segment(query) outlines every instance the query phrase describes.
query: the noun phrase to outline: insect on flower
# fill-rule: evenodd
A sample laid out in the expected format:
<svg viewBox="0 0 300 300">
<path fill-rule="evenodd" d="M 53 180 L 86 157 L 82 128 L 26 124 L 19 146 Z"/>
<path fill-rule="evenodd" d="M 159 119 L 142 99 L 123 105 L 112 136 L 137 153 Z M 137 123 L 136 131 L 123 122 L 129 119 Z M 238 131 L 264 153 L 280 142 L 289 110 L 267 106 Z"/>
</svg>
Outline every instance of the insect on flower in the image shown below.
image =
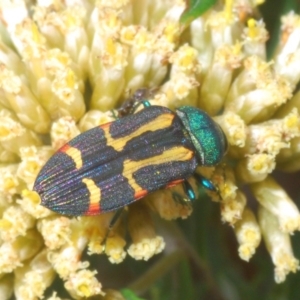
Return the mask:
<svg viewBox="0 0 300 300">
<path fill-rule="evenodd" d="M 167 108 L 160 106 L 151 106 L 148 101 L 138 101 L 144 105 L 143 109 L 133 114 L 128 115 L 113 122 L 102 125 L 89 130 L 72 139 L 55 153 L 41 170 L 36 180 L 33 189 L 41 196 L 41 204 L 58 213 L 71 216 L 94 215 L 119 209 L 135 201 L 156 190 L 173 186 L 180 183 L 184 183 L 184 189 L 189 199 L 193 200 L 197 197 L 186 179 L 193 175 L 197 166 L 214 166 L 220 162 L 227 150 L 227 140 L 221 128 L 204 111 L 188 106 L 183 106 L 177 109 L 175 113 Z M 198 176 L 202 185 L 211 190 L 215 190 L 214 186 L 208 179 Z"/>
</svg>

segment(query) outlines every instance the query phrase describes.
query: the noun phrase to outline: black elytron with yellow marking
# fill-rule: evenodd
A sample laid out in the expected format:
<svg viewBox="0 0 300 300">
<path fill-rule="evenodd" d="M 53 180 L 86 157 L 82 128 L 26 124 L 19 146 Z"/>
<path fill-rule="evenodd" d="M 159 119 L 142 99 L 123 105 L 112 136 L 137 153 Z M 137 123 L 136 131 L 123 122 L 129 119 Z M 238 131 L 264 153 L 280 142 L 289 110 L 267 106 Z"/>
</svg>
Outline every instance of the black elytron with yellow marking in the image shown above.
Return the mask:
<svg viewBox="0 0 300 300">
<path fill-rule="evenodd" d="M 81 134 L 69 142 L 54 154 L 42 169 L 39 174 L 34 185 L 34 190 L 39 193 L 42 205 L 61 214 L 77 216 L 84 215 L 93 215 L 118 209 L 131 203 L 158 189 L 172 186 L 183 181 L 192 175 L 198 165 L 209 166 L 216 165 L 222 158 L 227 149 L 226 137 L 220 127 L 204 112 L 198 109 L 187 106 L 180 107 L 175 113 L 165 107 L 157 106 L 149 106 L 136 113 L 107 124 L 94 128 Z"/>
</svg>

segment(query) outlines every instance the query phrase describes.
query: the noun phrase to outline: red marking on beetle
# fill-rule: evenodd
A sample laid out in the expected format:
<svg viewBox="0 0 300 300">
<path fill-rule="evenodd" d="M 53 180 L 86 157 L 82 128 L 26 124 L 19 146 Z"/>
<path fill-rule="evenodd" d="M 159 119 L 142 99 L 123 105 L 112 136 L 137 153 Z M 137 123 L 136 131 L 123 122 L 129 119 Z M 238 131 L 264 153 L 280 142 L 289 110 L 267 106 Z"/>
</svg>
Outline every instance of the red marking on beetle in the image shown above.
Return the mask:
<svg viewBox="0 0 300 300">
<path fill-rule="evenodd" d="M 89 216 L 94 215 L 102 213 L 101 212 L 100 204 L 98 203 L 91 203 L 88 209 L 88 210 L 83 214 L 88 216 L 91 215 Z"/>
<path fill-rule="evenodd" d="M 68 144 L 66 144 L 60 148 L 57 152 L 66 152 L 70 149 L 70 145 Z"/>
<path fill-rule="evenodd" d="M 147 195 L 148 193 L 148 191 L 146 190 L 141 190 L 139 191 L 134 194 L 134 198 L 137 200 Z"/>
<path fill-rule="evenodd" d="M 179 184 L 183 182 L 185 180 L 183 179 L 177 179 L 179 180 L 175 180 L 167 184 L 165 188 L 170 188 Z"/>
<path fill-rule="evenodd" d="M 111 123 L 114 123 L 112 122 L 108 122 L 110 123 L 106 123 L 102 125 L 100 125 L 98 126 L 102 129 L 105 129 L 110 127 Z"/>
</svg>

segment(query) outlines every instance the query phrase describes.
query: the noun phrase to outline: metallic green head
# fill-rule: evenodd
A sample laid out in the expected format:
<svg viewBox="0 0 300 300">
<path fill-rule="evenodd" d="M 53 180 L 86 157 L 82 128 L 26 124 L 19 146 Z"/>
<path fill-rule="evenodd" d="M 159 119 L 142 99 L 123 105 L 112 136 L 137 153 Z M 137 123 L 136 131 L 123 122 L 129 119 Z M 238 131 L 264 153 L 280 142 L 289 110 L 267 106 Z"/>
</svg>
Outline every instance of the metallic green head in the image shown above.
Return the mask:
<svg viewBox="0 0 300 300">
<path fill-rule="evenodd" d="M 193 143 L 196 149 L 196 153 L 200 164 L 204 166 L 213 166 L 219 163 L 227 151 L 228 146 L 226 137 L 220 126 L 206 113 L 203 111 L 194 107 L 187 106 L 183 106 L 176 110 L 177 115 L 182 121 L 185 128 L 188 132 Z"/>
</svg>

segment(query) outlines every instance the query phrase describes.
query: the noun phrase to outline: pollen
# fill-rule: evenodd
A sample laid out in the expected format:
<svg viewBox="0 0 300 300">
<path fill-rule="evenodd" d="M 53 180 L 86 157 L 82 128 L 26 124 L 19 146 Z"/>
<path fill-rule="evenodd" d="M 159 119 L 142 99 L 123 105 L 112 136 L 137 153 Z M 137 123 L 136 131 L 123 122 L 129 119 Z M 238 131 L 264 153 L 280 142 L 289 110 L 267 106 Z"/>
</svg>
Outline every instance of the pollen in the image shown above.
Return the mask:
<svg viewBox="0 0 300 300">
<path fill-rule="evenodd" d="M 247 22 L 248 27 L 245 31 L 246 37 L 246 39 L 253 40 L 261 42 L 266 42 L 268 39 L 268 34 L 262 21 L 257 21 L 252 18 L 250 18 Z"/>
</svg>

